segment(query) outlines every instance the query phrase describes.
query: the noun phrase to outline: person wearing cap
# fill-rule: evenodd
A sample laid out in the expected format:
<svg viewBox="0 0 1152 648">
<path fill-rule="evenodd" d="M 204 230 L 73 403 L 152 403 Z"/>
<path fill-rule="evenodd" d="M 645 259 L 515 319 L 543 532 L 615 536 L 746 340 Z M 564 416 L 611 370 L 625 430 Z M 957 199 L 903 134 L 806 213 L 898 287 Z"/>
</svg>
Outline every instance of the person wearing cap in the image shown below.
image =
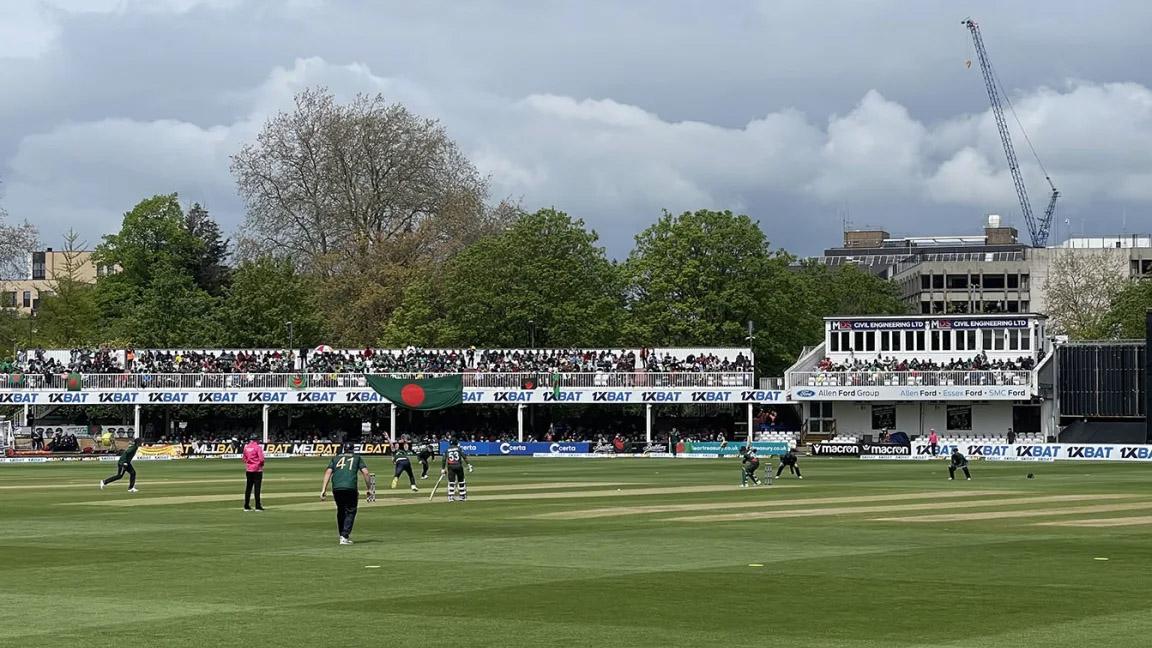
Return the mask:
<svg viewBox="0 0 1152 648">
<path fill-rule="evenodd" d="M 320 497 L 322 501 L 326 499 L 328 487 L 331 482 L 337 510 L 337 520 L 340 546 L 354 544 L 350 538 L 356 516 L 358 500 L 357 475 L 362 475 L 366 488 L 370 487 L 370 474 L 362 457 L 354 452 L 354 445 L 345 443 L 340 454 L 332 459 L 324 474 Z"/>
<path fill-rule="evenodd" d="M 242 450 L 242 458 L 245 464 L 246 484 L 243 511 L 252 511 L 250 506 L 253 493 L 255 496 L 255 511 L 263 511 L 261 496 L 262 481 L 265 458 L 264 451 L 260 443 L 256 438 L 252 437 Z"/>
</svg>

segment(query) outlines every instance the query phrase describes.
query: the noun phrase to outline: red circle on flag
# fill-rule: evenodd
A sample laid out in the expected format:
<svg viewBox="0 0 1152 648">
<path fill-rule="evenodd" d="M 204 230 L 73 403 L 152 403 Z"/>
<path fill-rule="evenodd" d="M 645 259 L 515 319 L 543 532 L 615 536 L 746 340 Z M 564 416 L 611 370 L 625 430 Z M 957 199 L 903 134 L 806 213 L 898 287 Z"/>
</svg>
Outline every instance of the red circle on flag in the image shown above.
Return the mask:
<svg viewBox="0 0 1152 648">
<path fill-rule="evenodd" d="M 404 386 L 401 390 L 401 399 L 406 406 L 413 407 L 418 407 L 424 402 L 426 397 L 425 390 L 418 384 L 411 383 Z"/>
</svg>

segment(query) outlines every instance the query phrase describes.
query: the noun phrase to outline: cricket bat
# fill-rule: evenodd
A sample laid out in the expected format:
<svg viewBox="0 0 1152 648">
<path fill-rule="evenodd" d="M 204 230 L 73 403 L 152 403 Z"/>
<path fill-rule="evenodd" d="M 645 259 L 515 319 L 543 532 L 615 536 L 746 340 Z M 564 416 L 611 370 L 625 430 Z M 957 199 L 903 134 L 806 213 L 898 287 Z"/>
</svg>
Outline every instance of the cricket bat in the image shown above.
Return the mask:
<svg viewBox="0 0 1152 648">
<path fill-rule="evenodd" d="M 445 476 L 444 474 L 441 474 L 433 488 L 429 497 L 429 500 L 432 501 L 439 486 L 442 482 Z"/>
<path fill-rule="evenodd" d="M 369 481 L 367 498 L 367 502 L 376 502 L 376 477 L 375 473 L 369 473 Z"/>
</svg>

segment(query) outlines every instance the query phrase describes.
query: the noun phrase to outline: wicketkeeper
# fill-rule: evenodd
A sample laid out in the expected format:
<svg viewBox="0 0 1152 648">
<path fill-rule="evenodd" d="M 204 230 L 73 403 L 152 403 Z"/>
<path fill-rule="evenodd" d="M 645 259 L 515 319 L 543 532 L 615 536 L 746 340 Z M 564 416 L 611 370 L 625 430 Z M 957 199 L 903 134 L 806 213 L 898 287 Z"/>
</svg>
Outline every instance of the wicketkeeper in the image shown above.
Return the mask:
<svg viewBox="0 0 1152 648">
<path fill-rule="evenodd" d="M 798 465 L 798 461 L 797 457 L 792 449 L 789 449 L 785 454 L 780 457 L 780 463 L 776 472 L 776 476 L 779 477 L 787 465 L 790 473 L 794 475 L 799 479 L 803 479 Z"/>
<path fill-rule="evenodd" d="M 961 469 L 967 480 L 971 480 L 971 477 L 968 466 L 968 461 L 964 455 L 956 447 L 951 454 L 951 462 L 949 468 L 949 480 L 953 480 L 957 469 Z"/>
</svg>

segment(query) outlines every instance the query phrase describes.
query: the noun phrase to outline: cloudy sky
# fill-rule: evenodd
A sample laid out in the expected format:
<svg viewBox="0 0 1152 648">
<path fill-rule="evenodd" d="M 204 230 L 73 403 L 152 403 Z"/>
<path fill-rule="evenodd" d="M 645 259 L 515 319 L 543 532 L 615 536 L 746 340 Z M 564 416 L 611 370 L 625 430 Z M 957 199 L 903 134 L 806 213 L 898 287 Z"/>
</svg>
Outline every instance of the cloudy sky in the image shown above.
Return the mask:
<svg viewBox="0 0 1152 648">
<path fill-rule="evenodd" d="M 511 197 L 529 208 L 554 205 L 588 221 L 613 256 L 626 255 L 634 235 L 667 210 L 733 209 L 755 217 L 776 245 L 807 255 L 838 242 L 843 224 L 884 227 L 894 234 L 976 234 L 988 212 L 1024 229 L 978 69 L 962 19 L 965 10 L 980 21 L 993 62 L 1046 166 L 1063 193 L 1057 235 L 1152 231 L 1152 39 L 1152 4 L 1141 2 L 964 3 L 924 0 L 648 0 L 608 1 L 428 0 L 4 0 L 0 5 L 0 204 L 12 217 L 37 223 L 49 247 L 72 227 L 93 245 L 142 196 L 174 191 L 206 205 L 230 232 L 245 218 L 228 169 L 228 159 L 304 86 L 325 85 L 341 96 L 377 91 L 443 123 L 480 169 L 491 177 L 496 198 Z M 1018 132 L 1016 141 L 1036 210 L 1042 211 L 1048 195 L 1044 180 Z"/>
</svg>

